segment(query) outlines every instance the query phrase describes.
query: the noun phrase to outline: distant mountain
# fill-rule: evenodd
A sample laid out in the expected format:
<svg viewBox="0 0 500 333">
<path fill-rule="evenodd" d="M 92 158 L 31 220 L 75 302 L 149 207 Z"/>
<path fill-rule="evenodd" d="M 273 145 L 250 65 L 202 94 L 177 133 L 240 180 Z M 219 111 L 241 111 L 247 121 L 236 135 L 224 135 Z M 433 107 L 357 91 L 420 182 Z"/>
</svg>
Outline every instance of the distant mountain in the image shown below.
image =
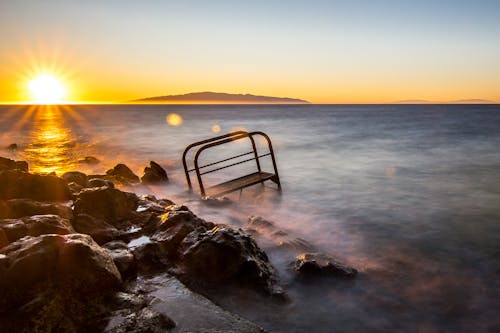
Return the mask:
<svg viewBox="0 0 500 333">
<path fill-rule="evenodd" d="M 457 100 L 451 101 L 448 103 L 457 104 L 493 104 L 498 103 L 492 100 L 482 99 L 460 99 L 462 100 Z"/>
<path fill-rule="evenodd" d="M 216 103 L 227 104 L 308 104 L 309 102 L 304 100 L 292 98 L 281 97 L 261 96 L 249 94 L 234 94 L 210 92 L 195 92 L 179 95 L 171 95 L 152 97 L 134 100 L 131 102 L 146 103 L 175 103 L 212 104 Z"/>
</svg>

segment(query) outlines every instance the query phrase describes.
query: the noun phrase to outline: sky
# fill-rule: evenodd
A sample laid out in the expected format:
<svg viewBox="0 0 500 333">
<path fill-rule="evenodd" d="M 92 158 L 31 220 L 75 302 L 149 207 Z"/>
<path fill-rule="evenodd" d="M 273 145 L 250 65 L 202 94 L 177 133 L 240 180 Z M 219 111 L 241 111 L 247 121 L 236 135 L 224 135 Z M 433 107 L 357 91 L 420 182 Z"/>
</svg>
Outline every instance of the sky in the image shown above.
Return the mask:
<svg viewBox="0 0 500 333">
<path fill-rule="evenodd" d="M 40 0 L 0 0 L 0 103 L 29 102 L 28 82 L 43 72 L 49 72 L 61 80 L 66 88 L 66 100 L 76 102 L 121 102 L 138 98 L 203 91 L 208 91 L 302 98 L 315 103 L 382 103 L 411 99 L 442 101 L 475 98 L 500 101 L 500 1 L 404 1 L 355 1 L 293 1 L 216 1 Z"/>
</svg>

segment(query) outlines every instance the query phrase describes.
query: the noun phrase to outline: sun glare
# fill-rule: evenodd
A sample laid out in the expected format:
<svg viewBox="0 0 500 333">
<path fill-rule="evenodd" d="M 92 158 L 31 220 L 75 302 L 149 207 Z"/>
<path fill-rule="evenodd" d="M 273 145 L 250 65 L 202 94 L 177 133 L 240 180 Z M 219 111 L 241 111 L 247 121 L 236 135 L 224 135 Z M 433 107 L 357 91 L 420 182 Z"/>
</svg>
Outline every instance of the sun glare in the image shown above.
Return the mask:
<svg viewBox="0 0 500 333">
<path fill-rule="evenodd" d="M 28 83 L 28 87 L 32 97 L 32 102 L 39 104 L 57 104 L 62 102 L 65 95 L 66 91 L 63 85 L 57 78 L 52 75 L 48 74 L 43 74 L 36 77 Z"/>
</svg>

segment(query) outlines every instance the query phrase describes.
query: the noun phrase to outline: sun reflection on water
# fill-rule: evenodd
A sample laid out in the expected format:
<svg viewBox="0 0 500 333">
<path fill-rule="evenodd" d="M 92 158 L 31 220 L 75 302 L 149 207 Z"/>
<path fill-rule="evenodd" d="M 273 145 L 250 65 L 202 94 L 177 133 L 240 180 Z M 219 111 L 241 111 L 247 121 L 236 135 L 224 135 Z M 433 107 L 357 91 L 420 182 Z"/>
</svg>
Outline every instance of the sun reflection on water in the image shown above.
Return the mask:
<svg viewBox="0 0 500 333">
<path fill-rule="evenodd" d="M 38 106 L 34 116 L 34 120 L 30 136 L 30 143 L 25 152 L 28 159 L 34 162 L 30 164 L 30 171 L 38 173 L 49 173 L 54 172 L 58 174 L 75 169 L 76 166 L 72 154 L 71 149 L 75 144 L 75 139 L 70 130 L 66 127 L 61 107 L 55 106 Z"/>
</svg>

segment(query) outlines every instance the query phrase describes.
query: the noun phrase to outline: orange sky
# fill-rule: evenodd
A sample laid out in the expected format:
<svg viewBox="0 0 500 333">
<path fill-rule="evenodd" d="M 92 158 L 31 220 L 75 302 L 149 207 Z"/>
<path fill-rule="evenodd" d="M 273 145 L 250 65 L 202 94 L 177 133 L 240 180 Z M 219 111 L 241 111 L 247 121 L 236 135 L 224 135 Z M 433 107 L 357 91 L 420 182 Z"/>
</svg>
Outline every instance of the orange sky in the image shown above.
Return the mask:
<svg viewBox="0 0 500 333">
<path fill-rule="evenodd" d="M 146 97 L 204 91 L 252 94 L 306 99 L 314 103 L 383 103 L 409 99 L 422 99 L 441 102 L 473 98 L 500 101 L 500 25 L 496 8 L 463 8 L 451 1 L 438 5 L 425 1 L 410 8 L 397 8 L 382 0 L 377 7 L 370 8 L 370 2 L 359 2 L 357 7 L 349 3 L 320 1 L 314 6 L 306 7 L 300 2 L 291 1 L 288 9 L 270 1 L 263 12 L 264 2 L 228 5 L 226 1 L 215 1 L 209 8 L 202 3 L 178 4 L 167 2 L 147 1 L 148 6 L 137 2 L 69 2 L 29 1 L 0 3 L 0 29 L 5 37 L 0 54 L 0 103 L 29 102 L 32 98 L 27 87 L 29 81 L 39 73 L 48 72 L 59 78 L 67 88 L 66 102 L 121 102 Z"/>
</svg>

